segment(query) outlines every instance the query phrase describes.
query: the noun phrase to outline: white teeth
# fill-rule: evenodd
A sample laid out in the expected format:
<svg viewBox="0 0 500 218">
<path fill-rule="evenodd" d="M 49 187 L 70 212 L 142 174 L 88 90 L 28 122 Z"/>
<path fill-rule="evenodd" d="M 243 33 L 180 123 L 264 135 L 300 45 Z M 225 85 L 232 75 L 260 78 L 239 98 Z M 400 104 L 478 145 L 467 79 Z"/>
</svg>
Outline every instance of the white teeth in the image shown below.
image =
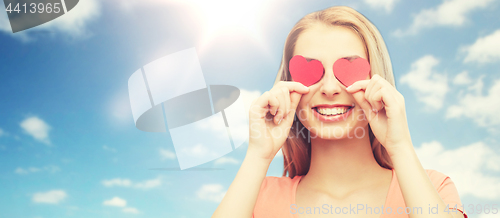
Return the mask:
<svg viewBox="0 0 500 218">
<path fill-rule="evenodd" d="M 323 115 L 335 115 L 342 114 L 348 111 L 348 108 L 346 107 L 336 107 L 334 108 L 316 108 L 317 112 Z"/>
</svg>

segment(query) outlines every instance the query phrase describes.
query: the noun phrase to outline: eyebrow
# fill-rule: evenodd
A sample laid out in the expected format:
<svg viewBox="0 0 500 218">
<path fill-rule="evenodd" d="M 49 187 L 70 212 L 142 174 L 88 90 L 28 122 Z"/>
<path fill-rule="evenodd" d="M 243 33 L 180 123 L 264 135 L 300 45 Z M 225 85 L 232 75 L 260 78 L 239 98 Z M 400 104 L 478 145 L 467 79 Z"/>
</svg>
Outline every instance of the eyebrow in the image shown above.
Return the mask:
<svg viewBox="0 0 500 218">
<path fill-rule="evenodd" d="M 351 62 L 358 58 L 362 58 L 361 57 L 357 55 L 355 55 L 351 56 L 343 57 L 343 59 L 347 59 L 350 63 Z"/>
<path fill-rule="evenodd" d="M 307 61 L 308 62 L 312 61 L 313 60 L 318 60 L 313 58 L 304 57 Z"/>
<path fill-rule="evenodd" d="M 358 58 L 362 58 L 361 57 L 357 55 L 353 55 L 351 56 L 347 56 L 339 58 L 342 59 L 346 59 L 351 62 L 356 59 Z M 306 62 L 309 62 L 313 60 L 318 60 L 316 59 L 307 57 L 303 57 L 308 61 Z"/>
</svg>

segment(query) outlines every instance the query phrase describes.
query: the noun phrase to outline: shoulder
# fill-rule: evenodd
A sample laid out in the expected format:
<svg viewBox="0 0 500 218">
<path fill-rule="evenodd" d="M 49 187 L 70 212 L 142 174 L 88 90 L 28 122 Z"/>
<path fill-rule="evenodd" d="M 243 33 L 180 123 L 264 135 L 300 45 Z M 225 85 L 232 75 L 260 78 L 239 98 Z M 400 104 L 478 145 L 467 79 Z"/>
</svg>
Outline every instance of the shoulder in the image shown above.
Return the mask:
<svg viewBox="0 0 500 218">
<path fill-rule="evenodd" d="M 276 194 L 280 194 L 280 196 L 287 197 L 292 197 L 288 195 L 293 191 L 293 190 L 295 183 L 299 177 L 294 177 L 294 179 L 293 179 L 289 177 L 283 177 L 267 176 L 262 183 L 259 193 L 259 199 L 262 195 L 262 197 Z"/>
<path fill-rule="evenodd" d="M 254 217 L 286 217 L 287 213 L 289 216 L 289 209 L 294 200 L 295 190 L 297 184 L 301 176 L 297 176 L 293 178 L 287 177 L 283 177 L 267 176 L 262 183 L 255 206 L 254 211 Z"/>
<path fill-rule="evenodd" d="M 433 169 L 425 169 L 425 170 L 429 176 L 436 177 L 448 177 L 448 176 L 441 172 Z"/>
<path fill-rule="evenodd" d="M 450 209 L 455 206 L 456 207 L 458 206 L 456 205 L 461 205 L 461 202 L 459 194 L 454 182 L 452 181 L 450 177 L 438 171 L 430 169 L 426 169 L 426 171 L 432 183 L 438 192 L 438 193 L 444 202 L 448 205 Z M 468 217 L 466 213 L 459 209 L 459 211 L 463 213 L 464 217 Z"/>
<path fill-rule="evenodd" d="M 451 182 L 451 181 L 450 177 L 439 171 L 431 169 L 425 169 L 425 170 L 429 177 L 431 181 L 435 188 L 438 188 L 444 185 L 445 182 Z"/>
<path fill-rule="evenodd" d="M 432 169 L 425 169 L 426 172 L 431 182 L 437 191 L 440 193 L 447 190 L 451 189 L 455 189 L 456 191 L 455 185 L 449 176 L 439 171 Z M 399 186 L 399 180 L 398 182 L 396 177 L 396 182 Z"/>
<path fill-rule="evenodd" d="M 293 179 L 289 177 L 284 177 L 267 176 L 264 180 L 261 187 L 276 186 L 275 188 L 281 188 L 288 187 L 292 186 L 294 182 L 299 177 L 294 177 L 294 179 Z"/>
</svg>

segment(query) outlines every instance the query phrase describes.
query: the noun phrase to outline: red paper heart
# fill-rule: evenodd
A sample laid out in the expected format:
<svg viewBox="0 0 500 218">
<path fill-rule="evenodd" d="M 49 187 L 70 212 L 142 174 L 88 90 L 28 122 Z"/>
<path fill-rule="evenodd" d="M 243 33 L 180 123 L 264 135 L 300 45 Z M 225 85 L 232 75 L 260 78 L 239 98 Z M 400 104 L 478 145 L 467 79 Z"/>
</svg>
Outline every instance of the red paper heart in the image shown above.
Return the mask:
<svg viewBox="0 0 500 218">
<path fill-rule="evenodd" d="M 355 82 L 361 80 L 365 80 L 368 75 L 369 75 L 370 71 L 370 65 L 366 59 L 362 58 L 357 58 L 352 62 L 344 58 L 341 58 L 336 61 L 333 66 L 333 72 L 336 77 L 343 85 L 347 87 L 351 85 Z"/>
<path fill-rule="evenodd" d="M 289 65 L 289 71 L 293 80 L 301 83 L 306 86 L 312 85 L 320 81 L 323 76 L 324 72 L 323 66 L 321 62 L 317 60 L 311 60 L 309 63 L 302 55 L 296 55 L 290 60 Z"/>
</svg>

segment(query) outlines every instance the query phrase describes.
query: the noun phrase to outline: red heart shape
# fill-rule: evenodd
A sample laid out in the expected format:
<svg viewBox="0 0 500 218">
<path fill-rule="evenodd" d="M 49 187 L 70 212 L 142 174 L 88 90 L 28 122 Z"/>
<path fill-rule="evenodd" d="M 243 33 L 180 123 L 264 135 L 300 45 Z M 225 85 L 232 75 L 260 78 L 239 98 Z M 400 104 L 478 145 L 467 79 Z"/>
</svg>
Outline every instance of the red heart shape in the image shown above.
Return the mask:
<svg viewBox="0 0 500 218">
<path fill-rule="evenodd" d="M 341 58 L 336 61 L 333 66 L 333 71 L 335 76 L 343 85 L 347 87 L 351 85 L 355 82 L 361 80 L 365 80 L 369 74 L 371 69 L 370 65 L 366 59 L 362 58 L 357 58 L 351 62 L 345 58 Z"/>
<path fill-rule="evenodd" d="M 292 57 L 289 63 L 289 71 L 293 80 L 301 83 L 306 86 L 312 85 L 320 81 L 323 76 L 324 72 L 323 66 L 321 62 L 317 60 L 311 60 L 309 63 L 302 55 L 297 55 Z"/>
</svg>

